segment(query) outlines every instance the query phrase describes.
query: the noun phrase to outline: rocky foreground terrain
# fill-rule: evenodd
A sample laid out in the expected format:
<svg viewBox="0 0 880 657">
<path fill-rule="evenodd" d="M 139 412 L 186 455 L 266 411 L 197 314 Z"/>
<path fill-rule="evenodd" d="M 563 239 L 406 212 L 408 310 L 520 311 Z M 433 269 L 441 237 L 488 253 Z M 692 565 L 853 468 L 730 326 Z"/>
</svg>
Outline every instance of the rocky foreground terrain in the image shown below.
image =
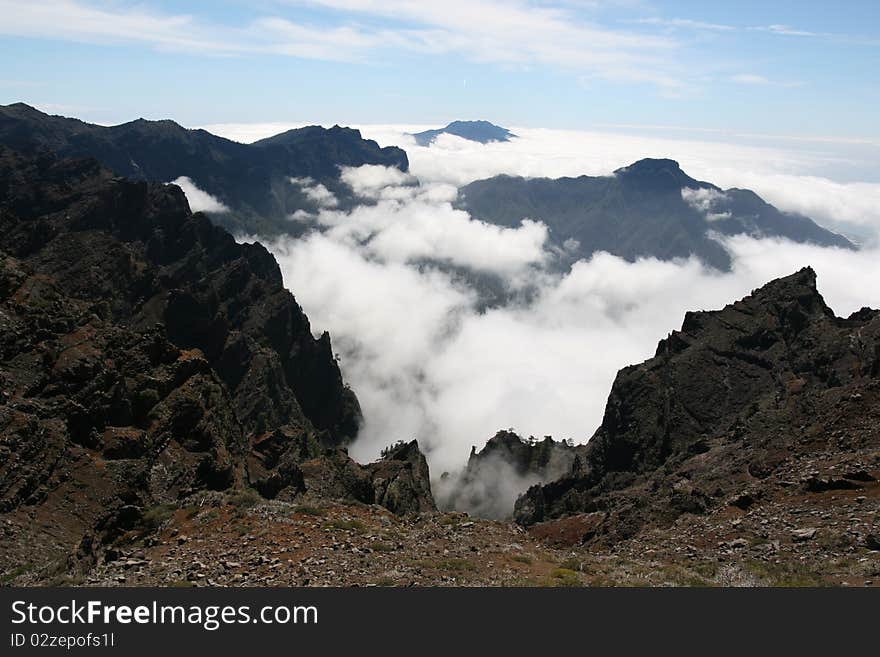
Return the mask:
<svg viewBox="0 0 880 657">
<path fill-rule="evenodd" d="M 260 500 L 256 497 L 207 495 L 180 508 L 158 507 L 149 511 L 150 525 L 122 535 L 93 568 L 78 570 L 66 561 L 42 571 L 27 563 L 5 575 L 6 583 L 35 584 L 203 586 L 686 586 L 880 586 L 880 546 L 876 532 L 880 518 L 880 485 L 862 482 L 858 488 L 823 492 L 791 491 L 769 496 L 749 510 L 729 505 L 707 514 L 682 516 L 677 522 L 610 545 L 582 544 L 586 519 L 580 517 L 524 528 L 516 524 L 477 519 L 457 512 L 396 515 L 377 505 L 345 504 L 328 501 L 301 504 Z"/>
<path fill-rule="evenodd" d="M 456 495 L 473 507 L 506 493 L 494 462 L 534 485 L 514 503 L 511 521 L 493 521 L 436 509 L 427 464 L 415 441 L 391 445 L 377 463 L 358 465 L 343 450 L 361 422 L 356 397 L 343 382 L 327 334 L 315 339 L 303 312 L 282 285 L 277 263 L 260 245 L 243 245 L 190 209 L 177 187 L 118 179 L 92 161 L 21 155 L 2 149 L 0 162 L 0 582 L 9 585 L 820 585 L 878 586 L 880 573 L 880 312 L 867 309 L 840 319 L 824 304 L 809 268 L 769 284 L 718 312 L 688 313 L 680 330 L 661 342 L 654 358 L 621 371 L 612 389 L 602 425 L 588 445 L 573 447 L 545 440 L 530 443 L 504 431 L 472 457 Z"/>
</svg>

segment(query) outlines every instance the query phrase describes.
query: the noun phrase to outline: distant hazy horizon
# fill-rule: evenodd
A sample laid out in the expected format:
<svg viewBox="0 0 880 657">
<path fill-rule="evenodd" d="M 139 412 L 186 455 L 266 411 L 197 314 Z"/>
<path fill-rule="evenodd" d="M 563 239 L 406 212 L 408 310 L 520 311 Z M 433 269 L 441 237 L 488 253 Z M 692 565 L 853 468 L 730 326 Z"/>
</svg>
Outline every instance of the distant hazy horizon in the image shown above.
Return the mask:
<svg viewBox="0 0 880 657">
<path fill-rule="evenodd" d="M 584 130 L 616 125 L 759 134 L 879 142 L 877 71 L 880 66 L 880 4 L 868 0 L 780 2 L 697 3 L 690 0 L 623 1 L 619 0 L 452 0 L 442 3 L 389 0 L 269 0 L 260 3 L 153 0 L 36 0 L 28 2 L 0 0 L 1 103 L 27 100 L 44 109 L 102 123 L 117 123 L 136 118 L 173 118 L 184 124 L 286 121 L 332 123 L 442 124 L 450 120 L 483 118 L 504 125 Z"/>
</svg>

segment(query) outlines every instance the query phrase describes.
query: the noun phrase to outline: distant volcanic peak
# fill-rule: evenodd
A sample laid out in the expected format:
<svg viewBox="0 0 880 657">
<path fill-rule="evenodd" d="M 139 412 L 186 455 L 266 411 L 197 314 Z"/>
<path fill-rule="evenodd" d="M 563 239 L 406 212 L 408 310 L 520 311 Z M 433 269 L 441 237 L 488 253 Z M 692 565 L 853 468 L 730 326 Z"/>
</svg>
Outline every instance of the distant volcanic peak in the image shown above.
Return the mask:
<svg viewBox="0 0 880 657">
<path fill-rule="evenodd" d="M 418 144 L 424 146 L 430 145 L 440 134 L 449 134 L 480 143 L 485 144 L 493 142 L 505 142 L 517 136 L 507 129 L 484 120 L 468 121 L 457 120 L 440 129 L 435 129 L 413 134 Z"/>
<path fill-rule="evenodd" d="M 627 182 L 632 182 L 641 185 L 660 185 L 679 188 L 708 186 L 692 178 L 683 171 L 677 161 L 664 158 L 645 158 L 625 167 L 620 168 L 614 171 L 615 176 Z"/>
<path fill-rule="evenodd" d="M 677 161 L 669 158 L 643 158 L 627 166 L 617 169 L 614 173 L 619 175 L 626 174 L 633 174 L 638 173 L 642 174 L 668 170 L 678 172 L 682 172 L 680 165 Z"/>
<path fill-rule="evenodd" d="M 444 129 L 447 130 L 465 130 L 469 129 L 492 130 L 507 135 L 511 135 L 510 131 L 504 128 L 485 120 L 478 120 L 468 121 L 456 120 L 448 124 Z"/>
</svg>

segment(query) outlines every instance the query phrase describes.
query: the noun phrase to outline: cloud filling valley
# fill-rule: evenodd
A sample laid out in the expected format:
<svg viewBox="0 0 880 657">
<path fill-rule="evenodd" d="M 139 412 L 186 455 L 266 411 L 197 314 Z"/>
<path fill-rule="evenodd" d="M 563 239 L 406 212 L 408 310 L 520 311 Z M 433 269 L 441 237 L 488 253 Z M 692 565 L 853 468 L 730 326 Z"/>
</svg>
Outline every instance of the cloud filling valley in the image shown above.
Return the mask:
<svg viewBox="0 0 880 657">
<path fill-rule="evenodd" d="M 512 142 L 482 145 L 443 135 L 431 148 L 415 146 L 404 134 L 411 128 L 375 127 L 364 135 L 404 147 L 410 157 L 411 173 L 373 166 L 342 170 L 342 180 L 366 202 L 349 210 L 339 209 L 327 190 L 308 180 L 292 180 L 318 201 L 316 213 L 291 217 L 316 228 L 303 238 L 263 241 L 278 258 L 286 284 L 308 315 L 314 331 L 329 330 L 345 378 L 360 398 L 366 421 L 350 452 L 360 462 L 376 458 L 382 448 L 398 440 L 417 438 L 428 458 L 433 477 L 462 468 L 473 444 L 479 449 L 497 430 L 510 427 L 520 434 L 586 442 L 598 426 L 617 370 L 652 356 L 659 340 L 681 325 L 685 311 L 720 308 L 765 283 L 809 265 L 817 269 L 820 291 L 839 316 L 868 305 L 880 307 L 880 259 L 872 245 L 880 222 L 879 184 L 839 183 L 814 174 L 815 165 L 804 152 L 682 141 L 516 129 L 521 137 Z M 864 228 L 866 248 L 855 252 L 752 237 L 727 238 L 723 243 L 733 256 L 733 270 L 723 274 L 692 259 L 669 262 L 647 259 L 632 262 L 601 252 L 561 273 L 548 266 L 555 258 L 541 217 L 526 217 L 517 229 L 479 223 L 454 205 L 458 185 L 499 173 L 533 176 L 603 175 L 645 156 L 674 156 L 688 174 L 723 186 L 748 186 L 784 210 L 801 210 L 827 226 L 856 225 Z M 478 286 L 484 276 L 503 283 L 505 303 L 486 304 Z M 711 214 L 713 198 L 690 199 Z"/>
</svg>

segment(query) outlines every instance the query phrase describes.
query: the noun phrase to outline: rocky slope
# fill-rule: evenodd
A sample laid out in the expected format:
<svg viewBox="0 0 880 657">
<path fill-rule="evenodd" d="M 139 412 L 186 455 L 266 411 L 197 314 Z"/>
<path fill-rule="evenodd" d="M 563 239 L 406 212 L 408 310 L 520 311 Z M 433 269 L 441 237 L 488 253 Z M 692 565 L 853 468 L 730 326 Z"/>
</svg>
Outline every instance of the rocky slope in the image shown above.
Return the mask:
<svg viewBox="0 0 880 657">
<path fill-rule="evenodd" d="M 726 235 L 760 235 L 852 249 L 848 240 L 819 226 L 807 217 L 780 211 L 749 190 L 735 189 L 722 190 L 714 185 L 691 178 L 671 159 L 645 159 L 616 171 L 613 176 L 549 179 L 500 176 L 471 183 L 460 190 L 458 204 L 478 219 L 504 226 L 517 226 L 524 217 L 542 221 L 550 228 L 551 239 L 560 251 L 563 266 L 599 251 L 605 251 L 632 261 L 640 257 L 654 257 L 665 260 L 695 256 L 710 266 L 725 270 L 730 268 L 730 256 L 723 246 L 711 238 L 711 233 Z"/>
<path fill-rule="evenodd" d="M 329 489 L 327 496 L 383 505 L 398 512 L 433 509 L 426 465 L 416 444 L 398 446 L 381 463 L 360 467 L 338 448 L 355 436 L 361 417 L 356 397 L 342 380 L 327 333 L 315 340 L 307 318 L 284 285 L 275 259 L 259 244 L 240 244 L 204 216 L 191 213 L 179 187 L 117 178 L 93 161 L 22 155 L 0 148 L 0 513 L 4 514 L 5 532 L 0 542 L 0 568 L 66 554 L 82 540 L 111 540 L 117 532 L 142 524 L 148 510 L 158 504 L 178 504 L 197 492 L 255 489 L 265 497 L 295 499 Z"/>
<path fill-rule="evenodd" d="M 642 364 L 622 369 L 614 382 L 602 424 L 566 476 L 547 484 L 533 487 L 516 503 L 515 518 L 525 526 L 543 522 L 544 532 L 567 532 L 579 541 L 609 544 L 697 524 L 709 524 L 732 514 L 762 518 L 763 529 L 797 540 L 811 540 L 821 526 L 831 524 L 843 545 L 868 546 L 877 530 L 876 512 L 880 494 L 880 312 L 864 309 L 845 319 L 836 317 L 817 292 L 815 272 L 808 268 L 773 282 L 720 311 L 688 313 L 681 328 L 659 344 L 655 357 Z M 796 516 L 815 505 L 824 509 L 797 533 Z M 782 524 L 779 516 L 788 516 L 790 525 Z M 854 525 L 846 534 L 840 525 Z"/>
<path fill-rule="evenodd" d="M 338 126 L 328 129 L 312 126 L 290 131 L 248 145 L 234 142 L 201 130 L 189 130 L 170 120 L 150 121 L 142 119 L 110 127 L 96 125 L 70 118 L 48 115 L 22 103 L 0 107 L 0 144 L 26 154 L 49 151 L 64 157 L 92 157 L 117 174 L 138 180 L 168 182 L 184 176 L 228 207 L 232 212 L 211 215 L 213 220 L 236 232 L 252 235 L 296 231 L 300 226 L 287 217 L 298 210 L 313 211 L 318 207 L 300 185 L 290 183 L 290 178 L 309 179 L 332 190 L 342 205 L 355 202 L 348 187 L 339 182 L 339 167 L 369 164 L 408 169 L 406 152 L 394 147 L 381 148 L 373 141 L 362 139 L 359 131 Z"/>
<path fill-rule="evenodd" d="M 192 498 L 183 507 L 150 509 L 148 525 L 122 532 L 95 560 L 80 558 L 41 568 L 31 562 L 0 575 L 0 581 L 22 585 L 67 584 L 110 586 L 557 586 L 880 586 L 880 537 L 869 533 L 880 517 L 880 498 L 877 485 L 860 490 L 813 493 L 792 504 L 791 500 L 769 501 L 746 510 L 731 506 L 709 514 L 683 516 L 678 523 L 611 544 L 581 543 L 580 517 L 524 529 L 514 524 L 473 518 L 461 513 L 429 513 L 396 515 L 378 506 L 327 501 L 305 504 L 207 492 Z"/>
</svg>

